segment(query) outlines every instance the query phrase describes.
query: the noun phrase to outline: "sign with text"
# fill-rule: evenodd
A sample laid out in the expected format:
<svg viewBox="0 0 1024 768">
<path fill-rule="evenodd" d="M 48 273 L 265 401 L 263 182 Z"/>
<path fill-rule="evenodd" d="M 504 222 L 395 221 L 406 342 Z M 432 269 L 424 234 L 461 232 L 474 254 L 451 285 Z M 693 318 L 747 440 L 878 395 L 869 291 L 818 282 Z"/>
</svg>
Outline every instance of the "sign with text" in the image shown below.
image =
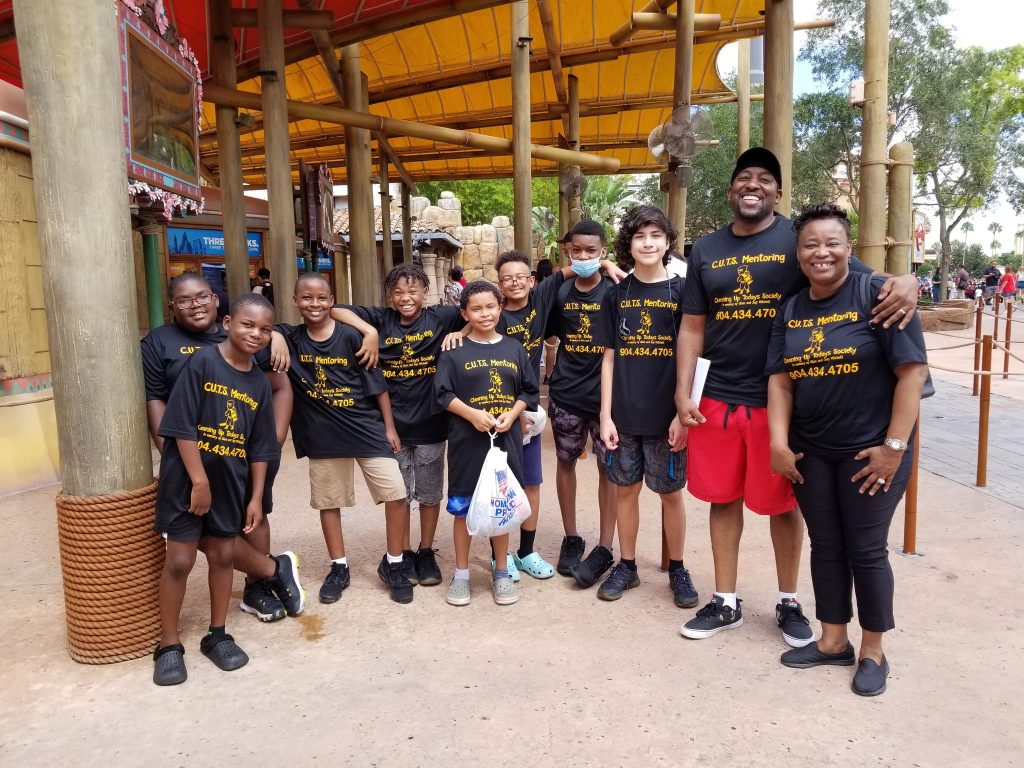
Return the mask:
<svg viewBox="0 0 1024 768">
<path fill-rule="evenodd" d="M 222 230 L 210 229 L 175 227 L 167 227 L 168 250 L 171 255 L 196 255 L 221 256 L 225 255 L 224 244 L 224 234 Z M 246 234 L 249 258 L 258 258 L 262 256 L 262 237 L 259 232 L 249 231 Z"/>
</svg>

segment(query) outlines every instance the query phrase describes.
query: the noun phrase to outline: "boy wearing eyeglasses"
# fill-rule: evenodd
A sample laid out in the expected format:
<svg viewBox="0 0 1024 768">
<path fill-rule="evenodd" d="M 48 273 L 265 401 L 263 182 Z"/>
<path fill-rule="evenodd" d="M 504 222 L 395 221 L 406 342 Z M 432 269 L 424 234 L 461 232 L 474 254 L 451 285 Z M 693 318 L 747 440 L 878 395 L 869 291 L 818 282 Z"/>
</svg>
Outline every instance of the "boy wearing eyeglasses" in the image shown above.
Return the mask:
<svg viewBox="0 0 1024 768">
<path fill-rule="evenodd" d="M 681 490 L 686 480 L 686 430 L 681 427 L 674 408 L 675 374 L 674 350 L 680 321 L 683 279 L 669 274 L 666 266 L 676 242 L 676 230 L 662 211 L 651 205 L 638 205 L 625 214 L 614 246 L 619 265 L 634 271 L 611 291 L 602 316 L 604 352 L 601 374 L 601 438 L 607 448 L 606 477 L 616 488 L 616 515 L 621 558 L 597 591 L 599 599 L 618 600 L 626 590 L 639 586 L 636 557 L 641 481 L 662 498 L 663 528 L 669 551 L 669 584 L 677 607 L 695 607 L 699 597 L 684 563 L 685 515 Z"/>
</svg>

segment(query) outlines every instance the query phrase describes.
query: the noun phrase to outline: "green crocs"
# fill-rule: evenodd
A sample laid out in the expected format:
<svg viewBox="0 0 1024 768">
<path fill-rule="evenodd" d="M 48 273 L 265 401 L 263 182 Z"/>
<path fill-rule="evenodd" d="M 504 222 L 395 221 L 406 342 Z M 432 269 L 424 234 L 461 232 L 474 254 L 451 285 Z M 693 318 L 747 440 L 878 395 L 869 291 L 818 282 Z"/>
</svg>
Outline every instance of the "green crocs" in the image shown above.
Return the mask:
<svg viewBox="0 0 1024 768">
<path fill-rule="evenodd" d="M 555 573 L 555 568 L 541 557 L 538 552 L 532 552 L 526 557 L 521 559 L 516 553 L 512 556 L 516 567 L 520 572 L 524 572 L 536 579 L 547 579 L 552 577 Z"/>
</svg>

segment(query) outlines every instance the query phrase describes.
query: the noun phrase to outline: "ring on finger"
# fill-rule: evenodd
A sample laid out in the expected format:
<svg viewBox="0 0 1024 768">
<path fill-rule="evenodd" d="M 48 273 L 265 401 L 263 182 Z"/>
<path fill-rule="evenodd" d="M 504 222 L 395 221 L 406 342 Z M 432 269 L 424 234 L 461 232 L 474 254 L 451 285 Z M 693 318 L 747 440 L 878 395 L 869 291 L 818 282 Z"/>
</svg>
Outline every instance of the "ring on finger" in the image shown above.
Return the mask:
<svg viewBox="0 0 1024 768">
<path fill-rule="evenodd" d="M 900 315 L 905 315 L 907 312 L 907 310 L 903 308 L 900 308 L 898 311 Z"/>
<path fill-rule="evenodd" d="M 886 482 L 886 479 L 883 477 L 877 477 L 874 483 L 883 484 Z"/>
</svg>

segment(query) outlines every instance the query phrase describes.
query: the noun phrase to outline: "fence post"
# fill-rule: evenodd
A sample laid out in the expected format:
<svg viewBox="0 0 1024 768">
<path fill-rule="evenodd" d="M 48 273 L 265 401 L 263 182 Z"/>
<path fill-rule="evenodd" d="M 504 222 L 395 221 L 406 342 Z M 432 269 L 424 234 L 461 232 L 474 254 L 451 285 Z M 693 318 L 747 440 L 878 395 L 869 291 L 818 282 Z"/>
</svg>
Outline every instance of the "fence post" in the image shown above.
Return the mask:
<svg viewBox="0 0 1024 768">
<path fill-rule="evenodd" d="M 980 370 L 981 346 L 984 299 L 978 296 L 975 321 L 974 371 Z M 972 396 L 977 396 L 979 393 L 979 374 L 973 374 L 973 383 Z"/>
<path fill-rule="evenodd" d="M 1008 379 L 1008 374 L 1010 362 L 1010 349 L 1012 334 L 1012 318 L 1014 307 L 1014 302 L 1010 299 L 1007 303 L 1005 323 L 1005 339 L 1004 341 L 1005 349 L 1003 369 L 1003 379 Z"/>
<path fill-rule="evenodd" d="M 993 337 L 986 334 L 983 338 L 982 361 L 982 375 L 979 416 L 979 435 L 978 440 L 976 486 L 985 488 L 987 481 L 987 458 L 991 380 L 991 367 L 993 343 Z"/>
<path fill-rule="evenodd" d="M 997 293 L 993 298 L 994 319 L 993 322 L 993 332 L 992 337 L 994 342 L 997 342 L 999 338 L 998 336 L 1001 300 L 1001 296 Z"/>
<path fill-rule="evenodd" d="M 919 414 L 915 427 L 916 443 L 912 460 L 912 468 L 905 496 L 905 517 L 903 546 L 902 550 L 904 555 L 916 555 L 917 502 L 918 498 L 918 475 L 919 459 L 922 442 L 920 416 Z"/>
</svg>

